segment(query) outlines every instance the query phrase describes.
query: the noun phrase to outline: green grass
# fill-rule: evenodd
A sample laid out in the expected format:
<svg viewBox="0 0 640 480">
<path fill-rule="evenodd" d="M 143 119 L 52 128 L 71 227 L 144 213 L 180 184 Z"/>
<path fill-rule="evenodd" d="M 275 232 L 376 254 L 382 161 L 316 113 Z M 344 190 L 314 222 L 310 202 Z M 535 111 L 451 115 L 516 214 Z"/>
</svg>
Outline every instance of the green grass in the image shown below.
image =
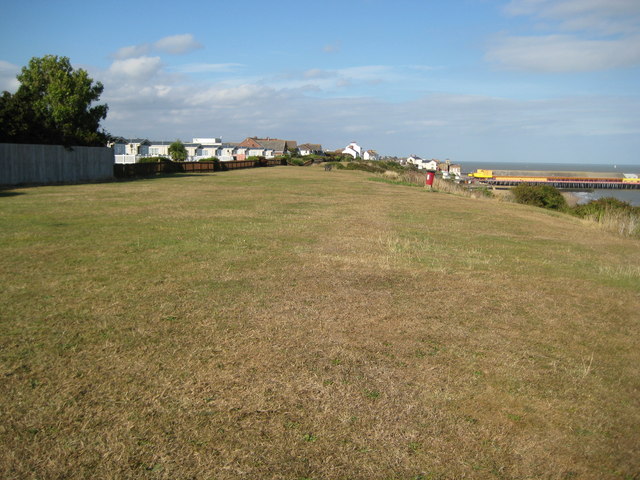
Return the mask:
<svg viewBox="0 0 640 480">
<path fill-rule="evenodd" d="M 640 281 L 638 240 L 611 235 L 570 216 L 488 199 L 473 199 L 369 180 L 366 171 L 325 171 L 317 167 L 281 167 L 195 175 L 178 175 L 107 184 L 17 189 L 0 194 L 0 443 L 0 478 L 366 478 L 633 478 L 640 470 L 639 339 Z"/>
</svg>

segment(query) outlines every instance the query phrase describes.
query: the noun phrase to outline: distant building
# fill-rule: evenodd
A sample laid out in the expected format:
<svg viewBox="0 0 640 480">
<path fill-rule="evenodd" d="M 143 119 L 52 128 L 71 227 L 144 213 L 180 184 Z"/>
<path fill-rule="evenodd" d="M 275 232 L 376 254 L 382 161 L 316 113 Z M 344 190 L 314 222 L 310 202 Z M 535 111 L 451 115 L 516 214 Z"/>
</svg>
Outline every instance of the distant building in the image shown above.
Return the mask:
<svg viewBox="0 0 640 480">
<path fill-rule="evenodd" d="M 376 161 L 380 159 L 380 157 L 375 150 L 368 150 L 364 152 L 363 157 L 364 160 L 369 160 Z"/>
<path fill-rule="evenodd" d="M 255 149 L 259 149 L 260 148 L 273 151 L 273 155 L 282 155 L 286 152 L 297 149 L 297 142 L 292 140 L 287 140 L 267 138 L 248 137 L 237 146 L 242 147 L 247 147 Z"/>
<path fill-rule="evenodd" d="M 363 153 L 362 151 L 362 147 L 361 147 L 355 142 L 351 142 L 342 152 L 342 154 L 351 156 L 355 159 L 362 158 Z"/>
<path fill-rule="evenodd" d="M 430 160 L 426 160 L 416 155 L 412 155 L 406 159 L 406 165 L 415 165 L 418 169 L 425 170 L 433 170 L 435 171 L 438 167 L 438 162 L 434 159 Z"/>
<path fill-rule="evenodd" d="M 298 145 L 298 151 L 301 156 L 314 155 L 319 155 L 323 154 L 322 146 L 319 144 L 314 144 L 306 143 Z"/>
<path fill-rule="evenodd" d="M 211 138 L 193 138 L 192 143 L 197 144 L 209 145 L 214 146 L 220 146 L 222 143 L 221 138 L 213 137 L 209 137 Z"/>
</svg>

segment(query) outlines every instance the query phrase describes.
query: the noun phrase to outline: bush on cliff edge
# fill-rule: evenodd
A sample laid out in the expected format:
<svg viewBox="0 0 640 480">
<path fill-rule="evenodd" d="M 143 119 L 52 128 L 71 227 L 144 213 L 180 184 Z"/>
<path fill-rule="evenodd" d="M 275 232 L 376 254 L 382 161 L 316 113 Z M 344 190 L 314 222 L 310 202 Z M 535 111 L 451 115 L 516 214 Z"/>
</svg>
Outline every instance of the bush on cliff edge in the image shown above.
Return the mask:
<svg viewBox="0 0 640 480">
<path fill-rule="evenodd" d="M 558 189 L 549 185 L 532 185 L 524 183 L 514 187 L 511 191 L 517 203 L 523 204 L 561 211 L 566 211 L 568 207 L 566 200 Z"/>
</svg>

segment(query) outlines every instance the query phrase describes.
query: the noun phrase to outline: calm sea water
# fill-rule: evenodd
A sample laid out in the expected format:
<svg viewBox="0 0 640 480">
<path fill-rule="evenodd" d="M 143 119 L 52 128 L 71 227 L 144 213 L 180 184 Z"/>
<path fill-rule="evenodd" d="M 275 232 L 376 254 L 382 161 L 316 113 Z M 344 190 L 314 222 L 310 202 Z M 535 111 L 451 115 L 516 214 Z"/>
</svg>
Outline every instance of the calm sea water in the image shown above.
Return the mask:
<svg viewBox="0 0 640 480">
<path fill-rule="evenodd" d="M 463 173 L 471 173 L 478 169 L 501 170 L 537 170 L 599 172 L 610 173 L 630 173 L 640 175 L 640 164 L 636 165 L 596 164 L 554 163 L 528 163 L 506 162 L 466 162 L 461 164 Z M 591 200 L 604 197 L 614 197 L 636 206 L 640 206 L 640 189 L 629 190 L 601 189 L 597 190 L 574 192 L 579 198 L 579 203 L 585 203 Z"/>
</svg>

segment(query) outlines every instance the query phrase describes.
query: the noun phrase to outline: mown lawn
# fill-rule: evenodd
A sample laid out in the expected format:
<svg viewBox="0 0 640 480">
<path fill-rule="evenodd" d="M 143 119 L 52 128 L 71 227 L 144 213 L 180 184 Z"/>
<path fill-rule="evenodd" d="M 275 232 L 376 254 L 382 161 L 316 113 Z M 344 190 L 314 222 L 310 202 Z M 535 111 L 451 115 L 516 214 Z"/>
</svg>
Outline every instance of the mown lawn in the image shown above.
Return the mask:
<svg viewBox="0 0 640 480">
<path fill-rule="evenodd" d="M 0 191 L 0 478 L 396 479 L 400 480 L 472 478 L 631 479 L 640 476 L 640 243 L 594 229 L 572 217 L 499 201 L 465 198 L 368 180 L 370 174 L 352 171 L 325 172 L 319 167 L 277 167 L 93 185 L 44 187 Z"/>
</svg>

